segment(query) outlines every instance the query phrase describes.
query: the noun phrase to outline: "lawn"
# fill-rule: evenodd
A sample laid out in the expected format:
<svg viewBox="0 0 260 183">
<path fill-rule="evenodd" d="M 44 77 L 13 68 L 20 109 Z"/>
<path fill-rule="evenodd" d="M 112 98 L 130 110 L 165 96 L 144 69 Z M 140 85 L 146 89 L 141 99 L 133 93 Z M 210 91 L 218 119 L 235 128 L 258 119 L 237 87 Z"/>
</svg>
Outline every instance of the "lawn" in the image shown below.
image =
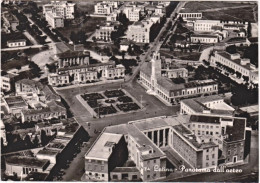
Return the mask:
<svg viewBox="0 0 260 183">
<path fill-rule="evenodd" d="M 203 12 L 203 14 L 204 18 L 214 20 L 233 20 L 246 21 L 255 22 L 253 12 L 253 8 L 251 7 L 242 7 L 244 8 L 239 8 L 227 10 L 222 10 L 211 12 Z"/>
<path fill-rule="evenodd" d="M 195 1 L 191 1 L 193 2 L 188 2 L 184 7 L 184 8 L 190 10 L 188 11 L 193 11 L 195 12 L 199 10 L 203 11 L 203 10 L 215 8 L 231 7 L 243 5 L 241 1 L 241 4 L 238 3 L 226 2 L 221 1 L 223 2 L 218 1 L 216 2 L 212 1 L 214 2 L 207 1 L 203 2 L 202 0 L 201 2 Z"/>
<path fill-rule="evenodd" d="M 103 115 L 105 115 L 112 114 L 117 112 L 117 110 L 111 105 L 112 106 L 108 106 L 100 107 L 93 110 L 98 114 Z"/>
<path fill-rule="evenodd" d="M 3 63 L 1 63 L 1 69 L 5 71 L 7 71 L 11 69 L 13 69 L 17 67 L 21 67 L 26 65 L 30 63 L 26 60 L 28 59 L 22 58 L 24 59 L 21 59 L 17 60 L 19 59 L 14 59 L 7 61 Z"/>
<path fill-rule="evenodd" d="M 109 98 L 116 97 L 124 96 L 126 94 L 121 90 L 106 90 L 104 93 L 105 96 Z"/>
<path fill-rule="evenodd" d="M 126 112 L 127 112 L 140 109 L 140 107 L 135 103 L 125 103 L 123 104 L 117 104 L 117 106 L 121 111 Z"/>
<path fill-rule="evenodd" d="M 184 53 L 186 52 L 170 51 L 160 50 L 161 56 L 165 56 L 167 58 L 175 58 L 183 60 L 189 60 L 198 61 L 200 57 L 201 53 L 195 52 L 188 52 Z"/>
</svg>

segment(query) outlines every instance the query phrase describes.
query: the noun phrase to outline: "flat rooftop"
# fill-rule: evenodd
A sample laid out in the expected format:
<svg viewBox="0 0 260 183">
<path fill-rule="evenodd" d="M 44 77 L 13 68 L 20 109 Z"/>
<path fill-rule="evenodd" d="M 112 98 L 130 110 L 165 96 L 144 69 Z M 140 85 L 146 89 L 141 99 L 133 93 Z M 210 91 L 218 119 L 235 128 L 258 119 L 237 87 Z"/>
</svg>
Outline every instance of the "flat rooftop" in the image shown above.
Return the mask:
<svg viewBox="0 0 260 183">
<path fill-rule="evenodd" d="M 197 98 L 185 99 L 181 101 L 183 103 L 191 108 L 196 112 L 202 112 L 205 110 L 209 110 L 212 112 L 217 112 L 217 110 L 226 111 L 234 111 L 235 109 L 230 106 L 223 101 L 224 100 L 223 97 L 216 95 L 212 95 L 210 96 Z M 209 102 L 211 102 L 210 108 L 209 106 L 208 108 L 205 104 Z M 213 105 L 212 103 L 213 101 Z"/>
<path fill-rule="evenodd" d="M 90 158 L 96 158 L 104 160 L 108 160 L 111 154 L 112 154 L 112 150 L 110 150 L 111 146 L 111 143 L 115 144 L 119 143 L 120 139 L 124 136 L 121 134 L 116 134 L 108 133 L 104 132 L 106 133 L 102 133 L 91 148 L 87 153 L 85 157 Z"/>
<path fill-rule="evenodd" d="M 145 121 L 139 123 L 138 121 L 136 122 L 137 126 L 135 125 L 135 121 L 131 122 L 133 123 L 130 122 L 130 124 L 116 125 L 114 126 L 106 127 L 105 132 L 108 133 L 120 134 L 129 135 L 133 138 L 134 138 L 137 143 L 143 148 L 143 143 L 148 149 L 148 147 L 153 149 L 153 153 L 145 155 L 142 155 L 142 158 L 145 159 L 157 158 L 158 157 L 165 156 L 165 155 L 162 150 L 155 145 L 149 138 L 140 131 L 140 129 L 148 129 L 148 127 L 145 123 Z M 161 120 L 157 121 L 153 121 L 153 119 L 152 118 L 149 122 L 155 126 L 168 126 L 166 122 L 164 124 L 160 124 Z M 139 127 L 139 128 L 137 127 L 138 125 Z"/>
<path fill-rule="evenodd" d="M 198 142 L 196 137 L 188 128 L 183 125 L 177 125 L 172 127 L 178 132 L 179 136 L 180 136 L 193 145 L 197 150 L 201 150 L 201 149 L 210 147 L 219 146 L 213 142 L 206 142 L 200 143 Z"/>
<path fill-rule="evenodd" d="M 162 117 L 157 117 L 159 118 L 152 118 L 136 121 L 134 121 L 133 125 L 137 127 L 139 130 L 143 131 L 155 128 L 159 128 L 169 126 Z"/>
<path fill-rule="evenodd" d="M 259 105 L 251 105 L 253 106 L 241 107 L 240 110 L 250 113 L 254 113 L 259 111 Z"/>
</svg>

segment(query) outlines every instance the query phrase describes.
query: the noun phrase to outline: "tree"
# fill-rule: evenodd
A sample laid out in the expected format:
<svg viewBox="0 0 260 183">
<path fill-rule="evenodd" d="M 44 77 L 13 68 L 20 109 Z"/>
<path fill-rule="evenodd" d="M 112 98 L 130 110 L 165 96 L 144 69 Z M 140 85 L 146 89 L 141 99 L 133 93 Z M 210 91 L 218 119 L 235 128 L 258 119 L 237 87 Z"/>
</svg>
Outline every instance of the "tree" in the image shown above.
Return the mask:
<svg viewBox="0 0 260 183">
<path fill-rule="evenodd" d="M 33 141 L 34 146 L 37 147 L 39 146 L 39 140 L 37 135 L 36 135 Z"/>
<path fill-rule="evenodd" d="M 24 141 L 26 146 L 28 147 L 32 147 L 33 143 L 32 145 L 31 139 L 29 135 L 26 135 Z"/>
<path fill-rule="evenodd" d="M 243 74 L 243 78 L 245 82 L 248 82 L 249 81 L 249 77 L 248 76 L 244 76 Z"/>
<path fill-rule="evenodd" d="M 75 44 L 76 40 L 76 34 L 73 30 L 70 35 L 71 42 L 72 40 Z"/>
<path fill-rule="evenodd" d="M 252 27 L 251 26 L 251 22 L 248 22 L 247 33 L 248 35 L 247 36 L 248 38 L 251 37 L 251 31 Z"/>
<path fill-rule="evenodd" d="M 124 61 L 125 57 L 126 52 L 124 51 L 122 51 L 122 58 Z"/>
<path fill-rule="evenodd" d="M 48 142 L 48 136 L 47 136 L 45 131 L 43 130 L 41 130 L 40 139 L 41 137 L 41 143 L 42 145 L 46 145 Z"/>
<path fill-rule="evenodd" d="M 236 46 L 235 45 L 231 45 L 231 46 L 226 47 L 226 51 L 231 54 L 237 53 Z"/>
<path fill-rule="evenodd" d="M 236 71 L 235 73 L 237 77 L 237 78 L 241 78 L 242 74 L 240 72 Z"/>
<path fill-rule="evenodd" d="M 92 38 L 93 42 L 96 42 L 96 37 L 94 35 Z"/>
<path fill-rule="evenodd" d="M 208 65 L 209 67 L 210 63 L 204 59 L 203 62 L 207 67 Z"/>
</svg>

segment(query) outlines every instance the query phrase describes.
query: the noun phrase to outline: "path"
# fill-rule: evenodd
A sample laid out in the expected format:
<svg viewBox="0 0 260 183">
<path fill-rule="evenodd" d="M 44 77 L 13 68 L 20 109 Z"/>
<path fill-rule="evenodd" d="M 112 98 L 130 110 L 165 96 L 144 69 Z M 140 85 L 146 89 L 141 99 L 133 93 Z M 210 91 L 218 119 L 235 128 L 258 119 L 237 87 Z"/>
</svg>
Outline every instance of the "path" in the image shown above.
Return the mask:
<svg viewBox="0 0 260 183">
<path fill-rule="evenodd" d="M 22 33 L 30 40 L 30 42 L 34 45 L 38 45 L 38 43 L 34 38 L 34 37 L 30 35 L 32 34 L 30 34 L 26 31 Z"/>
</svg>

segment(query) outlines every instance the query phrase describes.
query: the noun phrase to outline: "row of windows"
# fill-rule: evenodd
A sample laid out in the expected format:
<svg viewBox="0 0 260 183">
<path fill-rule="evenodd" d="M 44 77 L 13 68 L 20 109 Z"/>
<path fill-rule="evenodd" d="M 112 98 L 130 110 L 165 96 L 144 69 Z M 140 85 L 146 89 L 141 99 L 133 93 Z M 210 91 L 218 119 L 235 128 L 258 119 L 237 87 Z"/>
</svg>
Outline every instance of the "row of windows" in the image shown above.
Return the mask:
<svg viewBox="0 0 260 183">
<path fill-rule="evenodd" d="M 212 161 L 211 165 L 214 166 L 215 166 L 215 161 Z M 209 163 L 207 161 L 206 163 L 206 167 L 209 167 Z"/>
<path fill-rule="evenodd" d="M 95 175 L 97 177 L 101 175 L 102 177 L 106 176 L 104 174 L 103 174 L 96 173 L 92 175 Z M 90 177 L 92 174 L 92 172 L 89 172 Z"/>
</svg>

